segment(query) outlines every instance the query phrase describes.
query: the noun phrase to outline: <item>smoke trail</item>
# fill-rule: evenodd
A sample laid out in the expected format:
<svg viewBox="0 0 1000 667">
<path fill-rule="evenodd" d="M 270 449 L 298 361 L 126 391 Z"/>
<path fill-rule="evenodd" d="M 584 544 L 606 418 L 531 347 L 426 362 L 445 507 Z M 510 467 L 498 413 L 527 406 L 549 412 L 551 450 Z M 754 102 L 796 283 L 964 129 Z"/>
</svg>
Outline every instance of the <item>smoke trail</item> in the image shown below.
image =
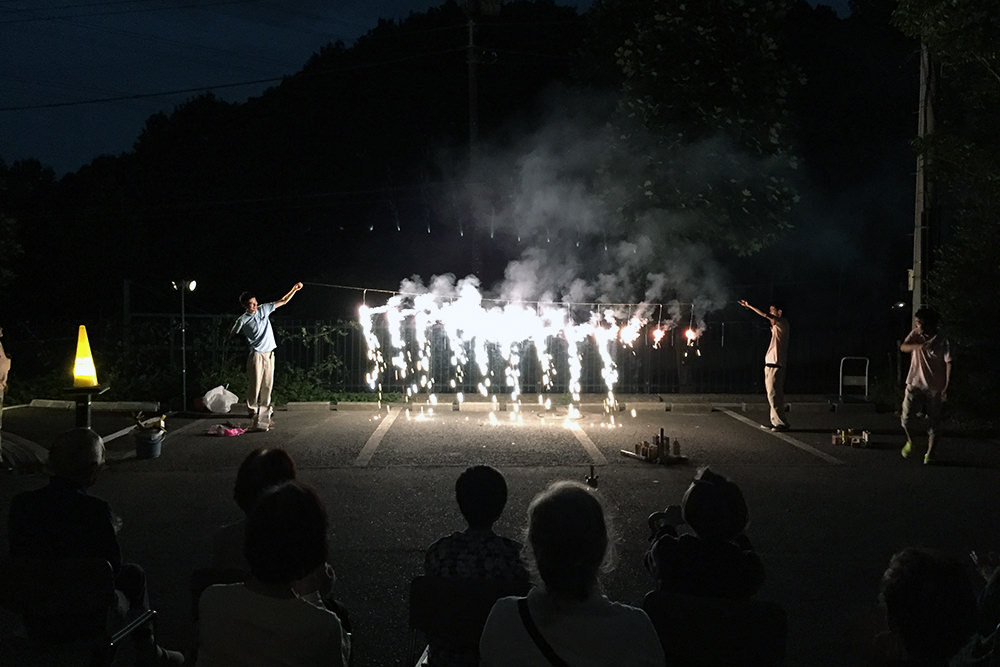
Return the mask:
<svg viewBox="0 0 1000 667">
<path fill-rule="evenodd" d="M 468 184 L 454 195 L 475 220 L 490 220 L 490 233 L 505 236 L 521 247 L 520 255 L 508 263 L 502 282 L 489 286 L 490 294 L 509 301 L 540 301 L 564 303 L 638 304 L 638 313 L 612 307 L 619 318 L 637 315 L 648 318 L 659 303 L 667 303 L 674 324 L 694 318 L 703 329 L 703 316 L 727 303 L 725 273 L 705 244 L 685 240 L 693 226 L 704 223 L 693 213 L 654 207 L 630 219 L 620 208 L 629 195 L 644 187 L 644 166 L 657 159 L 654 140 L 649 140 L 650 154 L 633 158 L 621 155 L 621 144 L 606 121 L 606 100 L 578 97 L 552 106 L 559 109 L 521 140 L 506 147 L 483 148 L 473 171 L 457 181 Z M 683 161 L 690 166 L 689 179 L 709 178 L 707 171 L 727 160 L 707 159 L 702 154 L 718 155 L 723 148 L 717 140 L 683 148 L 675 146 L 670 150 L 684 152 Z M 728 178 L 729 174 L 716 174 L 711 178 Z"/>
<path fill-rule="evenodd" d="M 615 342 L 629 347 L 648 324 L 658 342 L 665 329 L 689 325 L 699 335 L 705 328 L 705 315 L 727 304 L 726 274 L 704 240 L 708 213 L 658 203 L 648 166 L 667 159 L 656 151 L 670 150 L 672 163 L 686 166 L 675 186 L 698 193 L 720 181 L 730 184 L 747 169 L 749 157 L 727 150 L 721 139 L 668 147 L 650 138 L 644 155 L 628 156 L 622 147 L 638 145 L 634 135 L 626 142 L 615 136 L 604 115 L 590 113 L 607 105 L 578 98 L 507 146 L 481 147 L 472 171 L 453 180 L 463 185 L 445 197 L 468 215 L 462 231 L 476 232 L 484 243 L 516 245 L 520 253 L 507 263 L 502 280 L 484 289 L 476 275 L 458 279 L 447 272 L 431 276 L 426 283 L 417 275 L 402 281 L 399 293 L 382 308 L 363 309 L 362 318 L 376 365 L 386 368 L 370 318 L 384 314 L 393 334 L 391 365 L 396 379 L 407 383 L 407 393 L 433 392 L 436 380 L 429 370 L 433 344 L 427 332 L 436 327 L 448 336 L 454 387 L 473 358 L 478 366 L 478 392 L 488 397 L 499 385 L 510 389 L 512 400 L 519 396 L 521 355 L 535 351 L 543 387 L 550 387 L 558 365 L 553 358 L 552 340 L 560 339 L 568 359 L 569 391 L 578 398 L 582 356 L 586 345 L 596 345 L 611 403 L 618 370 L 610 350 Z M 402 328 L 409 321 L 416 331 L 413 343 L 403 341 Z M 500 356 L 505 370 L 498 372 L 490 362 Z M 370 375 L 373 388 L 383 375 Z M 627 207 L 638 199 L 642 206 Z"/>
</svg>

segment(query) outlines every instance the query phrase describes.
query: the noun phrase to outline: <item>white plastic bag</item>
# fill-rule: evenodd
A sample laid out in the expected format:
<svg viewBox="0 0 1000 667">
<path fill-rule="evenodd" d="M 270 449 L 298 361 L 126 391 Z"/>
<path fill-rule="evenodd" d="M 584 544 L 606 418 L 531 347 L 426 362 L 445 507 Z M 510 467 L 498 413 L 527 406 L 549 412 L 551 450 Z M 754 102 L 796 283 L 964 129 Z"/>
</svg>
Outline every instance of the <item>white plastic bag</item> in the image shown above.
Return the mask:
<svg viewBox="0 0 1000 667">
<path fill-rule="evenodd" d="M 232 405 L 239 401 L 238 397 L 223 386 L 220 385 L 208 391 L 203 398 L 206 407 L 211 413 L 222 414 L 229 413 Z"/>
</svg>

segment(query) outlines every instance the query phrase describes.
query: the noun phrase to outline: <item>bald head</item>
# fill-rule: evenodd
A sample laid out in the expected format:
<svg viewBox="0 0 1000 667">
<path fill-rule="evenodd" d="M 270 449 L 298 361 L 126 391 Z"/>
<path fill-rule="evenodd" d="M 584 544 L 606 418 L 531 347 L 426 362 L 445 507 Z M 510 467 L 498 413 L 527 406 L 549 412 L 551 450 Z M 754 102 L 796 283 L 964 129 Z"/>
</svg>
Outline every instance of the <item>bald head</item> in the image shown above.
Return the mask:
<svg viewBox="0 0 1000 667">
<path fill-rule="evenodd" d="M 48 467 L 51 475 L 64 478 L 85 486 L 91 486 L 96 480 L 97 474 L 104 461 L 105 447 L 101 436 L 91 429 L 82 427 L 65 431 L 57 436 L 49 452 Z"/>
</svg>

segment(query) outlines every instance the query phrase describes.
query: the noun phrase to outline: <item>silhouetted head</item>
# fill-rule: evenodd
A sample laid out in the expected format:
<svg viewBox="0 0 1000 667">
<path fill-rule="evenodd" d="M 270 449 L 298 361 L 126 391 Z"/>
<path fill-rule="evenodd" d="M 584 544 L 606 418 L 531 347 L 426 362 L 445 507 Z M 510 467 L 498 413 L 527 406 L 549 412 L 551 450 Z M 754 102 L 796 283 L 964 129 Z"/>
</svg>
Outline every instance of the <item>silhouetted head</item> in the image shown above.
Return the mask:
<svg viewBox="0 0 1000 667">
<path fill-rule="evenodd" d="M 507 500 L 507 486 L 504 477 L 497 469 L 487 465 L 478 465 L 467 468 L 457 479 L 455 487 L 456 499 L 462 514 L 472 529 L 489 529 L 501 515 Z"/>
<path fill-rule="evenodd" d="M 241 464 L 238 470 L 234 487 L 234 500 L 243 511 L 248 514 L 262 493 L 268 488 L 296 478 L 296 471 L 294 463 L 290 456 L 283 449 L 258 448 L 249 453 Z"/>
<path fill-rule="evenodd" d="M 783 302 L 775 300 L 771 300 L 769 306 L 769 313 L 780 318 L 783 314 L 784 306 Z"/>
<path fill-rule="evenodd" d="M 302 578 L 326 562 L 328 553 L 327 528 L 327 516 L 322 501 L 312 489 L 293 480 L 265 491 L 248 516 L 245 532 L 244 554 L 254 577 L 265 583 L 288 583 Z"/>
<path fill-rule="evenodd" d="M 936 335 L 940 321 L 938 313 L 932 309 L 924 307 L 917 310 L 914 316 L 914 328 L 919 332 L 929 336 Z"/>
<path fill-rule="evenodd" d="M 712 472 L 707 466 L 697 472 L 682 501 L 682 514 L 685 522 L 703 539 L 722 541 L 730 541 L 744 531 L 749 519 L 747 506 L 742 493 L 737 485 L 721 475 Z"/>
<path fill-rule="evenodd" d="M 527 546 L 529 563 L 538 573 L 548 592 L 581 601 L 587 599 L 596 588 L 598 572 L 605 564 L 609 569 L 613 554 L 610 524 L 606 519 L 603 503 L 595 490 L 575 481 L 560 481 L 552 484 L 533 499 L 528 508 Z"/>
<path fill-rule="evenodd" d="M 885 610 L 889 629 L 900 638 L 914 664 L 945 664 L 966 642 L 974 630 L 977 610 L 975 595 L 963 564 L 952 558 L 925 549 L 909 547 L 893 555 L 881 581 L 879 599 Z"/>
<path fill-rule="evenodd" d="M 99 472 L 104 463 L 105 447 L 101 436 L 89 428 L 77 427 L 61 433 L 55 438 L 48 455 L 48 469 L 52 476 L 63 478 L 84 487 L 92 486 L 96 481 Z"/>
</svg>

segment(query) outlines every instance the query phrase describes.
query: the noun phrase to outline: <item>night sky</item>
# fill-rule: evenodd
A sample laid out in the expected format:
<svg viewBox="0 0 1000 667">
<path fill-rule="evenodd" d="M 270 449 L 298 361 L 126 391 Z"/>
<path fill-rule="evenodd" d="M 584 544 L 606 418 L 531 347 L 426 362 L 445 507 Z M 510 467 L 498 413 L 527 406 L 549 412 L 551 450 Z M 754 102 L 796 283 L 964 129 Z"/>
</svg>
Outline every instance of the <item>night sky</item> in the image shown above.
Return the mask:
<svg viewBox="0 0 1000 667">
<path fill-rule="evenodd" d="M 349 44 L 375 26 L 380 18 L 400 19 L 442 3 L 417 0 L 294 0 L 278 3 L 261 0 L 197 0 L 181 3 L 158 0 L 113 0 L 78 3 L 57 1 L 17 0 L 0 5 L 0 157 L 6 164 L 32 157 L 53 168 L 58 176 L 76 170 L 100 155 L 130 151 L 147 118 L 208 90 L 227 101 L 242 101 L 278 83 L 282 77 L 299 71 L 311 55 L 328 43 L 339 41 Z M 831 5 L 841 17 L 848 15 L 847 0 L 813 3 Z M 560 4 L 586 9 L 591 0 L 561 0 Z"/>
</svg>

